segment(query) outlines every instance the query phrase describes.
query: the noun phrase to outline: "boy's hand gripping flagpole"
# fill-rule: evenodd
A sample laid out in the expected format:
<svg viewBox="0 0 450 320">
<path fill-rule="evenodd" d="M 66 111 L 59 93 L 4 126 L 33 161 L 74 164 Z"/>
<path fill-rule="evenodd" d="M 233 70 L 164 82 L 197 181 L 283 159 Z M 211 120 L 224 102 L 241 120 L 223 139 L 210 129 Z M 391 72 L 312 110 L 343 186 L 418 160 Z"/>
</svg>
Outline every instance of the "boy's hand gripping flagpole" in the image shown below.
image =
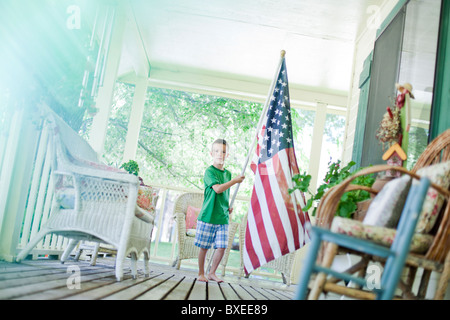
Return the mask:
<svg viewBox="0 0 450 320">
<path fill-rule="evenodd" d="M 242 169 L 241 175 L 244 175 L 249 162 L 253 152 L 257 137 L 263 125 L 263 120 L 267 112 L 270 102 L 271 97 L 273 93 L 283 60 L 284 60 L 286 51 L 282 50 L 280 60 L 278 65 L 270 88 L 267 97 L 264 108 L 259 121 L 257 128 L 256 133 L 250 146 L 248 154 Z M 229 205 L 229 208 L 233 208 L 234 202 L 237 195 L 238 190 L 240 186 L 240 182 L 236 186 L 235 190 Z"/>
<path fill-rule="evenodd" d="M 278 75 L 283 61 L 285 57 L 285 50 L 282 50 L 280 60 L 278 65 L 270 87 L 264 107 L 263 111 L 261 114 L 257 128 L 256 133 L 250 146 L 249 151 L 243 166 L 241 173 L 241 175 L 244 175 L 249 162 L 252 155 L 257 138 L 258 134 L 262 128 L 263 122 L 262 124 L 264 118 L 267 113 L 268 108 L 270 101 L 272 95 L 275 87 Z M 233 208 L 234 202 L 236 198 L 240 184 L 239 182 L 236 186 L 235 190 L 229 205 L 229 208 Z M 209 272 L 211 265 L 215 253 L 215 249 L 208 263 L 207 272 Z"/>
</svg>

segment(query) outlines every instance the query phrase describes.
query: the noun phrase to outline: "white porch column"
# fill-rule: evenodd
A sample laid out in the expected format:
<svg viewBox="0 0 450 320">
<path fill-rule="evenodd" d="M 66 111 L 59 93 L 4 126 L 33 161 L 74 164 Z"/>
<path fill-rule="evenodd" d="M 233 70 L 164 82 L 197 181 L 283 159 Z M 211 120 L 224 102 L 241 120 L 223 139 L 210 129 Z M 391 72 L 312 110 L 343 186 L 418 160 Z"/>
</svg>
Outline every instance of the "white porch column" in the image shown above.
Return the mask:
<svg viewBox="0 0 450 320">
<path fill-rule="evenodd" d="M 314 125 L 310 155 L 309 169 L 309 173 L 312 177 L 311 179 L 310 188 L 313 193 L 316 191 L 317 186 L 320 163 L 320 159 L 322 148 L 323 135 L 324 131 L 325 124 L 327 112 L 327 105 L 323 103 L 319 102 L 317 104 Z"/>
<path fill-rule="evenodd" d="M 147 89 L 147 78 L 142 77 L 138 77 L 136 80 L 135 88 L 130 118 L 129 120 L 126 140 L 124 153 L 123 158 L 123 162 L 126 162 L 130 160 L 134 160 L 137 152 L 138 141 L 144 109 L 146 95 Z"/>
<path fill-rule="evenodd" d="M 96 100 L 96 106 L 99 110 L 94 118 L 89 139 L 89 142 L 94 150 L 100 155 L 103 153 L 106 133 L 109 119 L 112 100 L 122 50 L 123 42 L 123 37 L 126 21 L 125 12 L 119 4 L 116 9 L 109 50 L 106 54 L 106 61 L 103 86 L 99 88 L 98 94 Z"/>
</svg>

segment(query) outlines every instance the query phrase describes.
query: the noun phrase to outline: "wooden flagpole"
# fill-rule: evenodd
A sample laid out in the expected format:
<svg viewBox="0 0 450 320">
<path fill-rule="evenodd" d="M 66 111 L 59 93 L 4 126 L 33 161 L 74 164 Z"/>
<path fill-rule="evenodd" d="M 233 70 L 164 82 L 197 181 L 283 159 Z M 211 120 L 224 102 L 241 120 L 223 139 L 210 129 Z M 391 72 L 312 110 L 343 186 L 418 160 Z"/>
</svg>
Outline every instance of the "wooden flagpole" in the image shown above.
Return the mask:
<svg viewBox="0 0 450 320">
<path fill-rule="evenodd" d="M 243 166 L 242 170 L 241 175 L 244 175 L 249 162 L 253 152 L 257 137 L 261 129 L 263 124 L 263 120 L 267 112 L 270 101 L 278 76 L 281 66 L 286 54 L 285 50 L 282 50 L 280 60 L 270 87 L 262 114 L 261 114 L 257 129 L 252 142 L 246 159 Z M 231 208 L 233 208 L 234 202 L 237 195 L 238 190 L 241 183 L 237 184 L 229 206 Z"/>
<path fill-rule="evenodd" d="M 241 175 L 244 175 L 249 162 L 250 158 L 253 153 L 254 147 L 259 133 L 261 129 L 263 124 L 263 120 L 267 112 L 271 97 L 272 94 L 276 85 L 276 82 L 286 53 L 285 50 L 282 50 L 280 60 L 271 84 L 266 100 L 263 111 L 260 117 L 256 132 L 256 133 L 250 146 L 249 151 L 243 166 L 241 173 Z M 240 182 L 236 186 L 235 190 L 229 205 L 229 208 L 233 208 L 234 202 L 236 198 L 238 190 L 240 186 Z M 216 249 L 214 250 L 212 255 L 209 260 L 206 273 L 208 273 L 210 269 L 212 261 L 214 257 Z"/>
</svg>

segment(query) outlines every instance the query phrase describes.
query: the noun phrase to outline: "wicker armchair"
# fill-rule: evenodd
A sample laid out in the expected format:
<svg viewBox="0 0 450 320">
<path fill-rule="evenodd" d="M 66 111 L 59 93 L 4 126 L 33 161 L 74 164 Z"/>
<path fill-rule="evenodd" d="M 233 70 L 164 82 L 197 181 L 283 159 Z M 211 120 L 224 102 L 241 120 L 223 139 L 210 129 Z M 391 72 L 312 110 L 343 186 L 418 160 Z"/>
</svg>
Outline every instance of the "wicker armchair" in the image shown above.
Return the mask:
<svg viewBox="0 0 450 320">
<path fill-rule="evenodd" d="M 146 221 L 152 225 L 150 232 L 151 235 L 153 229 L 156 212 L 155 210 L 157 202 L 159 198 L 159 189 L 153 188 L 149 186 L 141 185 L 138 191 L 138 199 L 135 214 L 137 216 L 146 217 Z M 100 254 L 116 256 L 117 254 L 117 249 L 112 245 L 98 242 L 80 241 L 77 246 L 74 256 L 74 260 L 78 261 L 83 252 L 86 251 L 90 252 L 91 258 L 90 265 L 95 267 L 99 253 Z M 71 241 L 62 256 L 60 261 L 64 263 L 72 252 L 75 239 Z"/>
<path fill-rule="evenodd" d="M 406 266 L 409 270 L 407 279 L 398 285 L 402 292 L 402 297 L 410 299 L 421 299 L 425 297 L 432 270 L 442 274 L 435 294 L 434 299 L 444 299 L 450 275 L 450 191 L 432 183 L 432 187 L 440 193 L 445 199 L 436 224 L 429 234 L 425 235 L 431 238 L 427 247 L 421 252 L 411 252 L 407 259 Z M 331 228 L 335 220 L 342 220 L 342 218 L 335 218 L 335 214 L 339 201 L 344 193 L 351 190 L 364 189 L 374 194 L 378 193 L 372 189 L 350 184 L 355 178 L 362 175 L 393 170 L 406 174 L 416 179 L 420 178 L 416 173 L 419 169 L 442 162 L 450 161 L 450 128 L 432 141 L 421 155 L 413 169 L 409 171 L 402 167 L 394 167 L 387 165 L 378 165 L 360 171 L 343 182 L 329 190 L 322 198 L 317 211 L 316 219 L 318 227 Z M 336 279 L 326 279 L 323 274 L 319 274 L 314 282 L 309 298 L 317 299 L 322 291 L 333 292 L 354 297 L 366 299 L 371 299 L 375 297 L 357 288 L 348 288 L 338 285 Z M 320 257 L 322 264 L 326 267 L 330 267 L 337 252 L 349 252 L 335 246 L 329 245 L 322 248 Z M 369 262 L 375 258 L 364 254 L 359 262 L 349 268 L 346 272 L 351 273 L 359 272 L 360 274 L 365 272 Z M 419 288 L 416 294 L 412 292 L 412 287 L 416 274 L 417 268 L 424 268 Z M 358 222 L 349 221 L 350 224 L 358 224 Z"/>
<path fill-rule="evenodd" d="M 41 227 L 39 231 L 18 255 L 16 261 L 21 262 L 46 234 L 51 233 L 57 234 L 71 239 L 67 248 L 66 252 L 71 252 L 80 240 L 94 241 L 113 245 L 117 250 L 115 271 L 118 282 L 123 278 L 123 263 L 129 253 L 132 257 L 132 274 L 136 277 L 136 260 L 143 252 L 145 273 L 149 273 L 148 266 L 149 254 L 153 224 L 152 217 L 144 214 L 137 209 L 137 202 L 139 182 L 138 177 L 107 166 L 98 161 L 96 153 L 85 140 L 84 140 L 50 109 L 45 109 L 47 120 L 44 124 L 50 126 L 51 138 L 49 145 L 52 150 L 52 180 L 54 184 L 53 188 L 49 188 L 53 193 L 53 199 L 50 217 Z"/>
<path fill-rule="evenodd" d="M 174 205 L 173 215 L 176 220 L 178 239 L 178 254 L 176 259 L 173 263 L 176 269 L 180 269 L 181 261 L 187 259 L 198 259 L 199 248 L 194 245 L 195 234 L 191 233 L 188 234 L 188 230 L 186 228 L 186 216 L 188 205 L 197 208 L 202 207 L 204 197 L 203 194 L 197 193 L 184 193 L 177 198 Z M 230 222 L 228 231 L 229 233 L 228 242 L 228 246 L 221 261 L 220 266 L 222 266 L 222 275 L 224 275 L 235 233 L 236 233 L 239 224 L 234 222 Z M 208 253 L 207 259 L 211 259 L 213 250 L 209 250 Z"/>
</svg>

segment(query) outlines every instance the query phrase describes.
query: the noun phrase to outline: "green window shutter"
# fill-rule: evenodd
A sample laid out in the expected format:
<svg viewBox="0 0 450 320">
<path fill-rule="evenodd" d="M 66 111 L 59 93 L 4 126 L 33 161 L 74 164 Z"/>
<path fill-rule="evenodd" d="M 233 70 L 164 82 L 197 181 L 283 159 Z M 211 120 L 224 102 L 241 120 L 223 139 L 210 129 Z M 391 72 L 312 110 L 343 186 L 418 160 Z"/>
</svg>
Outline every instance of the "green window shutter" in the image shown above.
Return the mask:
<svg viewBox="0 0 450 320">
<path fill-rule="evenodd" d="M 360 91 L 359 103 L 358 110 L 355 132 L 354 144 L 353 148 L 352 159 L 356 164 L 353 168 L 359 168 L 361 163 L 361 159 L 363 144 L 363 140 L 365 129 L 367 109 L 368 103 L 370 82 L 371 66 L 372 62 L 373 52 L 364 61 L 363 69 L 360 75 L 359 85 Z"/>
<path fill-rule="evenodd" d="M 441 14 L 440 31 L 438 49 L 437 64 L 435 80 L 435 86 L 433 98 L 433 104 L 431 112 L 431 120 L 429 140 L 431 141 L 441 133 L 450 128 L 450 117 L 449 113 L 450 109 L 450 1 L 442 1 Z"/>
</svg>

